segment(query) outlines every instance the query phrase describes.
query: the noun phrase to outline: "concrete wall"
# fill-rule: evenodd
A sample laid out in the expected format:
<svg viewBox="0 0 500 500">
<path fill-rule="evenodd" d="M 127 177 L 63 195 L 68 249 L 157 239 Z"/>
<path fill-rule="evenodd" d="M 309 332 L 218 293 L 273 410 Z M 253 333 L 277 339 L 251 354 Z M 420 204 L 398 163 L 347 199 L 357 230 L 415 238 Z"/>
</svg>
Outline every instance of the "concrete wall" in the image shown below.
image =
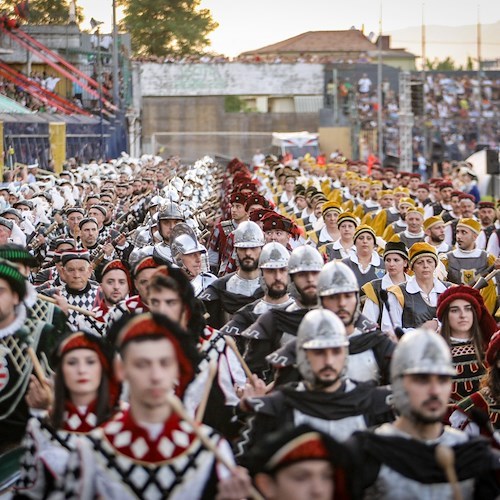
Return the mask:
<svg viewBox="0 0 500 500">
<path fill-rule="evenodd" d="M 324 66 L 320 64 L 255 64 L 233 63 L 216 64 L 212 63 L 188 64 L 170 64 L 142 63 L 140 67 L 141 75 L 141 89 L 143 97 L 158 96 L 191 96 L 224 95 L 322 95 L 324 84 Z"/>
<path fill-rule="evenodd" d="M 143 152 L 161 152 L 165 155 L 178 154 L 187 159 L 192 159 L 205 154 L 220 154 L 239 157 L 249 160 L 257 148 L 269 152 L 272 132 L 317 131 L 319 126 L 318 105 L 296 112 L 295 96 L 300 96 L 304 99 L 322 99 L 324 84 L 324 66 L 319 64 L 246 64 L 242 63 L 220 64 L 168 64 L 142 63 L 133 68 L 139 73 L 140 89 L 134 88 L 134 93 L 139 93 L 142 102 L 141 117 L 142 127 L 141 136 Z M 257 112 L 247 113 L 225 113 L 225 96 L 239 96 L 247 100 Z"/>
<path fill-rule="evenodd" d="M 317 132 L 319 125 L 319 113 L 225 113 L 223 96 L 209 96 L 207 97 L 142 97 L 142 140 L 143 152 L 158 152 L 163 148 L 163 155 L 179 154 L 185 159 L 195 159 L 201 155 L 218 153 L 230 156 L 237 156 L 249 160 L 257 148 L 269 150 L 272 132 L 308 131 Z"/>
</svg>

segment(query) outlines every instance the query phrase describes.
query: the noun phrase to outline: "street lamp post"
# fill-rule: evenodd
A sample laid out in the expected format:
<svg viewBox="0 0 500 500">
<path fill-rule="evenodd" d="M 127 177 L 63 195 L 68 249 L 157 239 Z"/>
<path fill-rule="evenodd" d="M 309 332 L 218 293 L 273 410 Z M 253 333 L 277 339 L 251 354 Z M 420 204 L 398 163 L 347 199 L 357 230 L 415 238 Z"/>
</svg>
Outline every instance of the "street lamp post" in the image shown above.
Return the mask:
<svg viewBox="0 0 500 500">
<path fill-rule="evenodd" d="M 116 0 L 112 0 L 112 7 L 113 37 L 112 52 L 113 74 L 113 104 L 117 107 L 119 107 L 120 94 L 119 91 L 120 86 L 119 77 L 119 72 L 118 68 L 119 66 L 118 43 L 119 45 L 118 35 L 116 13 Z"/>
<path fill-rule="evenodd" d="M 104 158 L 104 153 L 105 149 L 104 144 L 104 136 L 103 113 L 103 103 L 102 80 L 102 76 L 101 45 L 100 26 L 104 22 L 96 21 L 93 17 L 90 22 L 92 28 L 94 29 L 97 36 L 97 72 L 98 92 L 99 96 L 100 138 L 100 150 L 101 158 Z"/>
<path fill-rule="evenodd" d="M 377 146 L 379 160 L 382 166 L 384 159 L 383 144 L 383 136 L 384 132 L 383 121 L 383 117 L 382 86 L 382 23 L 382 2 L 380 2 L 379 32 L 378 45 L 377 77 L 377 99 L 378 103 L 377 114 L 377 132 L 378 144 Z"/>
</svg>

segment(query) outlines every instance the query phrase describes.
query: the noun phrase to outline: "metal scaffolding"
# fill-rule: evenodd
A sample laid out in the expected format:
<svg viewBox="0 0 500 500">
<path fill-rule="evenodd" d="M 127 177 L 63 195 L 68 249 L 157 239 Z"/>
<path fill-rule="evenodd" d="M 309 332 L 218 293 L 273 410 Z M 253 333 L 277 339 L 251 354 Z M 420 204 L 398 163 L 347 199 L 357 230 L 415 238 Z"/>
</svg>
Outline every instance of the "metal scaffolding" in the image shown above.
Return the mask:
<svg viewBox="0 0 500 500">
<path fill-rule="evenodd" d="M 414 122 L 414 117 L 411 105 L 411 76 L 409 72 L 401 72 L 399 76 L 399 137 L 400 159 L 400 171 L 405 172 L 412 172 L 413 168 L 412 147 L 412 129 Z"/>
</svg>

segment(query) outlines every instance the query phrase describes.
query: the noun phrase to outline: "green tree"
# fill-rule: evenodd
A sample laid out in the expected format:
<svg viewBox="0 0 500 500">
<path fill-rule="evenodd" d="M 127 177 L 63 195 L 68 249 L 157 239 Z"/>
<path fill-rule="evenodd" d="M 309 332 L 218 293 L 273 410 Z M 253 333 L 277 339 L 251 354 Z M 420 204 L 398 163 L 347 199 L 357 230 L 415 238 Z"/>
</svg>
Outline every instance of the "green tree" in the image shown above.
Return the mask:
<svg viewBox="0 0 500 500">
<path fill-rule="evenodd" d="M 212 19 L 210 9 L 200 9 L 200 0 L 119 0 L 120 5 L 124 6 L 124 17 L 121 24 L 121 29 L 130 33 L 134 55 L 145 56 L 185 55 L 199 53 L 209 45 L 208 35 L 219 25 Z"/>
<path fill-rule="evenodd" d="M 468 71 L 472 71 L 474 69 L 473 66 L 473 60 L 471 56 L 469 56 L 467 57 L 466 70 Z"/>
<path fill-rule="evenodd" d="M 35 25 L 60 24 L 69 24 L 70 2 L 66 0 L 29 0 L 29 13 L 28 17 L 24 22 Z M 19 0 L 0 0 L 0 10 L 11 17 L 15 17 L 14 7 L 21 2 Z M 83 21 L 83 12 L 81 7 L 77 7 L 76 14 L 78 24 Z"/>
<path fill-rule="evenodd" d="M 429 70 L 434 71 L 451 71 L 460 69 L 462 68 L 457 67 L 455 61 L 449 56 L 445 59 L 440 61 L 440 60 L 436 58 L 432 61 L 427 58 L 426 66 Z"/>
<path fill-rule="evenodd" d="M 246 101 L 238 96 L 230 95 L 225 97 L 225 112 L 232 113 L 238 113 L 243 112 L 247 113 L 257 111 L 254 109 L 250 108 Z"/>
</svg>

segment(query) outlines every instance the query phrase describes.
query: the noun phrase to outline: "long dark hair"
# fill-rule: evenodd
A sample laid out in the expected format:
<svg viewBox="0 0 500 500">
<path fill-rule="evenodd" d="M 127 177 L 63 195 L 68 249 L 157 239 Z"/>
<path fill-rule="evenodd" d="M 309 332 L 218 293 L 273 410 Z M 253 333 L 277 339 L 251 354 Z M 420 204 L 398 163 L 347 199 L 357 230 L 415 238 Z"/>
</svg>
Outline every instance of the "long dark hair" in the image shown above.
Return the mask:
<svg viewBox="0 0 500 500">
<path fill-rule="evenodd" d="M 63 428 L 64 422 L 65 403 L 70 400 L 70 395 L 65 383 L 62 370 L 63 358 L 55 369 L 54 390 L 54 401 L 49 418 L 49 422 L 55 431 Z M 96 408 L 97 426 L 109 419 L 112 413 L 112 409 L 110 405 L 110 386 L 108 376 L 103 366 L 101 377 L 101 381 L 97 391 Z"/>
<path fill-rule="evenodd" d="M 491 396 L 494 400 L 499 401 L 500 399 L 500 370 L 496 365 L 489 366 L 487 372 L 481 381 L 481 388 L 487 388 Z"/>
<path fill-rule="evenodd" d="M 471 307 L 473 318 L 472 326 L 470 330 L 470 334 L 475 351 L 477 360 L 484 366 L 485 351 L 483 343 L 483 336 L 479 326 L 478 318 L 474 307 Z M 449 346 L 451 346 L 451 330 L 448 315 L 450 306 L 448 306 L 444 312 L 442 319 L 441 336 L 445 339 Z"/>
</svg>

